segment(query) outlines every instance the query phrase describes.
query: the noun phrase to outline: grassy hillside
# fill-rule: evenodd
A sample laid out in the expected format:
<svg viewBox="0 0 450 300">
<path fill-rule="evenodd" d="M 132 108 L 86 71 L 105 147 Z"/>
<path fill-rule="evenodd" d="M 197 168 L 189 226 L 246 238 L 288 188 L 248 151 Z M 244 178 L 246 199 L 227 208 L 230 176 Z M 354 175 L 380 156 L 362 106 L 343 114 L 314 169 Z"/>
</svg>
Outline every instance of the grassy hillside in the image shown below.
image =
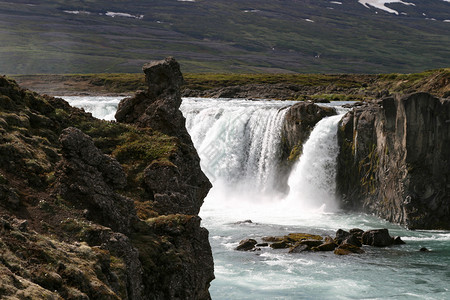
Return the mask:
<svg viewBox="0 0 450 300">
<path fill-rule="evenodd" d="M 235 73 L 288 72 L 313 73 L 365 73 L 416 72 L 426 69 L 446 67 L 450 65 L 448 50 L 450 46 L 450 23 L 442 21 L 449 19 L 450 3 L 440 0 L 409 0 L 417 6 L 394 4 L 389 6 L 403 13 L 397 16 L 380 10 L 366 8 L 355 0 L 342 0 L 340 5 L 326 0 L 287 1 L 215 0 L 199 0 L 195 2 L 127 0 L 117 1 L 95 0 L 84 1 L 42 0 L 17 0 L 13 2 L 0 2 L 0 73 L 11 74 L 28 74 L 45 73 L 49 74 L 86 73 L 137 72 L 144 62 L 172 55 L 180 61 L 184 72 Z M 127 13 L 129 17 L 113 16 L 111 12 Z"/>
</svg>

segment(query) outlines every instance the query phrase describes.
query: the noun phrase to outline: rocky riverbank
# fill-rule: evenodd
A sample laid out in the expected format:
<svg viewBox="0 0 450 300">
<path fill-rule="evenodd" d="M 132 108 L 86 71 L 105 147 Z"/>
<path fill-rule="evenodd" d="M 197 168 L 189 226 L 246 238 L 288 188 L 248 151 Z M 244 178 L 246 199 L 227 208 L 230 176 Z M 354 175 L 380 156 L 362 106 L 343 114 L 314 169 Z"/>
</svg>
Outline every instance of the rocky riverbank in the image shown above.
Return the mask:
<svg viewBox="0 0 450 300">
<path fill-rule="evenodd" d="M 121 122 L 109 122 L 96 119 L 82 110 L 71 107 L 64 100 L 38 94 L 22 89 L 14 81 L 0 76 L 0 129 L 2 141 L 0 145 L 0 234 L 1 238 L 0 295 L 7 298 L 86 299 L 209 299 L 209 283 L 214 278 L 212 257 L 207 230 L 201 227 L 198 212 L 211 185 L 200 169 L 198 156 L 184 126 L 184 119 L 178 109 L 181 102 L 179 86 L 183 80 L 177 64 L 172 58 L 143 67 L 150 89 L 123 101 L 118 114 Z"/>
</svg>

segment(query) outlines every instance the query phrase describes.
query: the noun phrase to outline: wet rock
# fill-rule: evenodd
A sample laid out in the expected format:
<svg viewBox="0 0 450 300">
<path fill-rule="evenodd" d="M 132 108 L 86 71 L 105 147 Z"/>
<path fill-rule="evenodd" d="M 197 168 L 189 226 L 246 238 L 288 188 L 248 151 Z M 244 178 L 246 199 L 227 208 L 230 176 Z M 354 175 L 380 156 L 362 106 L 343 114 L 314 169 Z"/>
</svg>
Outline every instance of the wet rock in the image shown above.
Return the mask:
<svg viewBox="0 0 450 300">
<path fill-rule="evenodd" d="M 338 245 L 332 241 L 329 241 L 311 249 L 314 251 L 331 251 L 335 250 L 335 249 Z"/>
<path fill-rule="evenodd" d="M 352 234 L 346 238 L 342 243 L 343 244 L 349 244 L 354 245 L 358 247 L 361 247 L 362 245 L 362 243 L 360 239 L 355 236 L 355 235 Z"/>
<path fill-rule="evenodd" d="M 283 240 L 283 237 L 281 236 L 265 236 L 267 237 L 262 237 L 262 240 L 265 242 L 279 242 Z"/>
<path fill-rule="evenodd" d="M 365 252 L 365 251 L 358 247 L 354 245 L 348 244 L 343 244 L 334 250 L 334 254 L 339 255 L 344 255 L 353 254 L 351 253 L 361 254 Z"/>
<path fill-rule="evenodd" d="M 237 225 L 242 224 L 250 224 L 254 223 L 250 220 L 246 220 L 242 221 L 239 221 L 232 223 Z"/>
<path fill-rule="evenodd" d="M 392 245 L 394 243 L 394 239 L 389 235 L 388 229 L 377 229 L 373 230 L 370 230 L 363 233 L 362 240 L 363 244 L 378 247 L 384 247 Z"/>
<path fill-rule="evenodd" d="M 270 243 L 270 247 L 274 249 L 283 249 L 288 248 L 292 245 L 290 243 L 285 240 L 283 240 L 279 242 L 275 242 L 271 244 Z"/>
<path fill-rule="evenodd" d="M 352 235 L 348 232 L 344 230 L 340 229 L 338 229 L 336 233 L 335 242 L 337 245 L 342 244 L 342 242 L 346 239 Z"/>
<path fill-rule="evenodd" d="M 307 251 L 310 251 L 311 249 L 308 245 L 304 244 L 298 244 L 292 247 L 291 247 L 288 253 L 299 253 Z"/>
<path fill-rule="evenodd" d="M 355 236 L 356 238 L 361 239 L 362 239 L 362 236 L 364 232 L 364 230 L 358 228 L 354 228 L 350 230 L 349 229 L 349 233 Z"/>
<path fill-rule="evenodd" d="M 394 238 L 394 240 L 393 244 L 395 245 L 399 245 L 406 244 L 401 238 L 402 237 L 398 236 Z"/>
<path fill-rule="evenodd" d="M 430 250 L 424 247 L 422 247 L 422 249 L 421 247 L 419 251 L 422 252 L 429 252 Z"/>
<path fill-rule="evenodd" d="M 305 240 L 316 240 L 320 241 L 324 238 L 321 237 L 323 236 L 311 234 L 305 233 L 289 233 L 288 235 L 284 236 L 284 239 L 288 241 L 288 242 L 295 243 Z"/>
<path fill-rule="evenodd" d="M 320 240 L 309 239 L 307 240 L 303 240 L 297 243 L 297 245 L 305 245 L 309 247 L 309 248 L 316 247 L 322 244 L 322 241 Z"/>
<path fill-rule="evenodd" d="M 236 250 L 241 251 L 248 251 L 253 249 L 257 243 L 257 241 L 253 239 L 246 239 L 241 241 L 240 241 L 239 245 L 236 248 Z"/>
<path fill-rule="evenodd" d="M 267 247 L 270 245 L 267 243 L 260 243 L 256 244 L 256 247 Z"/>
</svg>

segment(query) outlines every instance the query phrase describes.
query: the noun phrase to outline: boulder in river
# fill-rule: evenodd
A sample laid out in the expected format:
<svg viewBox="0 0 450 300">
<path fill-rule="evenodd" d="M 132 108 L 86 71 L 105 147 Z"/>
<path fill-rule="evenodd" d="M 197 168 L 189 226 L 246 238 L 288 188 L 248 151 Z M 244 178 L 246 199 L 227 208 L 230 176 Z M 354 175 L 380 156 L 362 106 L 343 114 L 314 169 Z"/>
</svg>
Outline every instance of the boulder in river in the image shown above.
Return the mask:
<svg viewBox="0 0 450 300">
<path fill-rule="evenodd" d="M 394 239 L 389 234 L 388 229 L 376 229 L 372 230 L 365 231 L 362 237 L 362 241 L 364 245 L 368 245 L 378 247 L 385 247 L 394 244 Z"/>
<path fill-rule="evenodd" d="M 241 251 L 248 251 L 253 249 L 257 243 L 257 241 L 253 239 L 244 239 L 246 240 L 242 240 L 236 248 L 236 250 Z"/>
</svg>

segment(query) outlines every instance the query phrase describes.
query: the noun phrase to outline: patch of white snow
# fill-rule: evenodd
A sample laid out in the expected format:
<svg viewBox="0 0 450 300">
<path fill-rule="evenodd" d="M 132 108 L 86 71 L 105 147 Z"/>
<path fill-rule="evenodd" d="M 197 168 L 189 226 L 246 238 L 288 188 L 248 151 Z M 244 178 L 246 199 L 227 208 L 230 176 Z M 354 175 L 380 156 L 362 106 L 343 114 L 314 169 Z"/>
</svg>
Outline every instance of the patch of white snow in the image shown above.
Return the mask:
<svg viewBox="0 0 450 300">
<path fill-rule="evenodd" d="M 316 22 L 310 19 L 304 19 L 305 21 L 310 22 Z"/>
<path fill-rule="evenodd" d="M 370 6 L 398 15 L 399 13 L 395 10 L 392 9 L 385 6 L 385 4 L 390 3 L 399 3 L 405 5 L 410 5 L 415 6 L 415 4 L 414 3 L 406 2 L 399 0 L 358 0 L 359 3 L 363 5 L 367 8 L 370 8 Z"/>
<path fill-rule="evenodd" d="M 85 14 L 87 15 L 92 14 L 88 11 L 84 11 L 74 10 L 75 11 L 64 10 L 63 12 L 70 14 L 74 14 L 76 15 L 81 14 Z"/>
<path fill-rule="evenodd" d="M 116 17 L 124 17 L 128 18 L 143 19 L 144 15 L 133 15 L 126 13 L 117 12 L 113 12 L 107 11 L 105 15 L 108 16 L 115 18 Z"/>
</svg>

